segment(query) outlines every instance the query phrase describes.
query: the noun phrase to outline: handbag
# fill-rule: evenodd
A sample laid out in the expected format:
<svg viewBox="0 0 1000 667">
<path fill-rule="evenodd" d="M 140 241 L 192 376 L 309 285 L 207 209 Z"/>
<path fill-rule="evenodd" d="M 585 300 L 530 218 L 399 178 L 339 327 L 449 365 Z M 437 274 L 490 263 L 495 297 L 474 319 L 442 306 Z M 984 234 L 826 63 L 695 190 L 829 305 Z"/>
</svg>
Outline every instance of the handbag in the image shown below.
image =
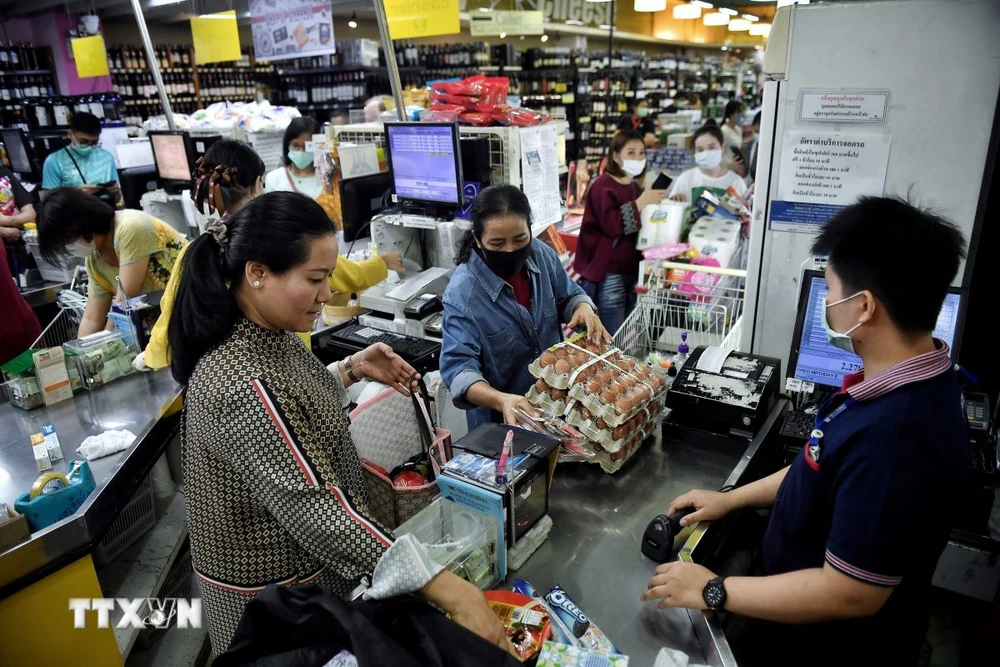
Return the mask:
<svg viewBox="0 0 1000 667">
<path fill-rule="evenodd" d="M 419 391 L 412 392 L 409 399 L 392 388 L 388 388 L 359 406 L 349 414 L 351 435 L 361 460 L 369 493 L 369 508 L 376 519 L 386 527 L 394 529 L 426 507 L 439 493 L 437 484 L 434 480 L 451 455 L 451 432 L 434 426 L 426 388 L 421 378 L 418 382 Z M 388 473 L 405 464 L 409 467 L 425 467 L 431 474 L 427 483 L 418 486 L 396 487 Z"/>
</svg>

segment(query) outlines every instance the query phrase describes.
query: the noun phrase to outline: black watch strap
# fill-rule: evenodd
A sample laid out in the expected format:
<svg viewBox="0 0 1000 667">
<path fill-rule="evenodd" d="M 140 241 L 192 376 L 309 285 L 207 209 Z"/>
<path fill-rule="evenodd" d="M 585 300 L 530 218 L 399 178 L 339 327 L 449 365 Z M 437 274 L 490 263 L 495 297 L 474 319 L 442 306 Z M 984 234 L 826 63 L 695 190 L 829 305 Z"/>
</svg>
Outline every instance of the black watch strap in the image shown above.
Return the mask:
<svg viewBox="0 0 1000 667">
<path fill-rule="evenodd" d="M 724 585 L 725 576 L 719 576 L 707 582 L 703 590 L 703 599 L 710 610 L 715 611 L 720 611 L 724 610 L 727 599 L 727 594 Z"/>
</svg>

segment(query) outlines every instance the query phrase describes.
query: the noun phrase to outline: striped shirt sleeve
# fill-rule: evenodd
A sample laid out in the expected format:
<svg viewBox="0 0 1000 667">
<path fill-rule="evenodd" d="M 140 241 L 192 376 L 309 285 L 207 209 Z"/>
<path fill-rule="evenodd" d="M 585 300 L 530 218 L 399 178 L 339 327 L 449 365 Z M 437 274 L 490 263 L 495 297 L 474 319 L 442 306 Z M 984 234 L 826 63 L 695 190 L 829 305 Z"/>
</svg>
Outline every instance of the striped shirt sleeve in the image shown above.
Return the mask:
<svg viewBox="0 0 1000 667">
<path fill-rule="evenodd" d="M 339 482 L 329 465 L 323 465 L 324 451 L 306 425 L 308 421 L 295 413 L 297 406 L 284 404 L 262 379 L 254 379 L 231 391 L 226 413 L 232 422 L 225 428 L 228 441 L 220 455 L 229 458 L 243 480 L 280 524 L 306 551 L 345 578 L 356 579 L 372 573 L 376 565 L 393 541 L 391 533 L 379 525 Z"/>
</svg>

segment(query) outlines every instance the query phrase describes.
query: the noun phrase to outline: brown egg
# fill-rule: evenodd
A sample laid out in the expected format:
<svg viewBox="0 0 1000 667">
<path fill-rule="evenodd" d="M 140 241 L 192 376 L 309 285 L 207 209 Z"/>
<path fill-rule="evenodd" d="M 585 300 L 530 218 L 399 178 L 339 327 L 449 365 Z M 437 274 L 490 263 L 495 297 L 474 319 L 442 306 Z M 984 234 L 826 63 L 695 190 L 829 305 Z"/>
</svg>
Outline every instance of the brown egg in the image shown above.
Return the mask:
<svg viewBox="0 0 1000 667">
<path fill-rule="evenodd" d="M 628 412 L 631 407 L 631 403 L 628 398 L 623 397 L 616 400 L 614 404 L 615 409 L 618 414 L 623 414 Z"/>
<path fill-rule="evenodd" d="M 555 372 L 559 374 L 568 374 L 571 369 L 569 363 L 564 359 L 560 359 L 555 363 L 554 368 Z"/>
<path fill-rule="evenodd" d="M 565 347 L 556 348 L 555 355 L 558 359 L 565 359 L 569 357 L 569 353 Z"/>
<path fill-rule="evenodd" d="M 622 426 L 617 426 L 619 427 L 614 428 L 612 432 L 612 438 L 615 440 L 619 440 L 623 438 L 627 433 L 626 429 Z"/>
<path fill-rule="evenodd" d="M 596 428 L 600 430 L 606 429 L 607 428 L 607 424 L 603 418 L 598 418 L 595 423 Z"/>
<path fill-rule="evenodd" d="M 624 447 L 616 452 L 611 453 L 610 456 L 611 461 L 617 461 L 623 458 L 627 454 Z"/>
<path fill-rule="evenodd" d="M 616 394 L 609 388 L 604 388 L 600 393 L 600 397 L 602 401 L 607 404 L 611 404 L 615 402 L 616 398 Z"/>
<path fill-rule="evenodd" d="M 550 393 L 551 398 L 556 401 L 563 400 L 567 393 L 563 390 L 556 389 L 552 389 Z"/>
<path fill-rule="evenodd" d="M 542 367 L 550 366 L 556 363 L 557 357 L 551 352 L 544 352 L 540 357 L 539 362 Z"/>
<path fill-rule="evenodd" d="M 543 393 L 549 390 L 549 386 L 544 380 L 540 379 L 535 383 L 535 388 L 539 393 Z"/>
<path fill-rule="evenodd" d="M 586 408 L 581 405 L 581 413 L 584 419 L 588 420 L 592 418 L 592 413 Z"/>
<path fill-rule="evenodd" d="M 590 380 L 586 385 L 585 389 L 588 394 L 598 394 L 601 390 L 602 385 L 596 380 Z"/>
<path fill-rule="evenodd" d="M 630 371 L 634 370 L 636 365 L 635 362 L 630 359 L 625 359 L 619 364 L 625 371 Z"/>
</svg>

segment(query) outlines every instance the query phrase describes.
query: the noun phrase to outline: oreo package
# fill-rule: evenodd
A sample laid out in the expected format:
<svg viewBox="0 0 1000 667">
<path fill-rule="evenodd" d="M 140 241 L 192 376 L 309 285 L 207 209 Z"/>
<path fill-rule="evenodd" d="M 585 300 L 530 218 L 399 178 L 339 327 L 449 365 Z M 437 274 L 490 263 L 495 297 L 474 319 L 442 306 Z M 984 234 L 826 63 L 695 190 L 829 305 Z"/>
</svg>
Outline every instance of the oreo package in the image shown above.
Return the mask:
<svg viewBox="0 0 1000 667">
<path fill-rule="evenodd" d="M 519 578 L 514 580 L 513 591 L 531 598 L 542 605 L 548 612 L 551 629 L 549 640 L 558 643 L 573 646 L 579 646 L 579 642 L 573 635 L 571 631 L 545 600 L 542 594 L 538 591 L 528 582 Z"/>
<path fill-rule="evenodd" d="M 553 618 L 557 619 L 570 630 L 573 636 L 583 648 L 601 653 L 616 655 L 621 654 L 607 637 L 587 616 L 575 603 L 572 598 L 557 584 L 546 594 L 544 599 L 554 614 Z"/>
</svg>

